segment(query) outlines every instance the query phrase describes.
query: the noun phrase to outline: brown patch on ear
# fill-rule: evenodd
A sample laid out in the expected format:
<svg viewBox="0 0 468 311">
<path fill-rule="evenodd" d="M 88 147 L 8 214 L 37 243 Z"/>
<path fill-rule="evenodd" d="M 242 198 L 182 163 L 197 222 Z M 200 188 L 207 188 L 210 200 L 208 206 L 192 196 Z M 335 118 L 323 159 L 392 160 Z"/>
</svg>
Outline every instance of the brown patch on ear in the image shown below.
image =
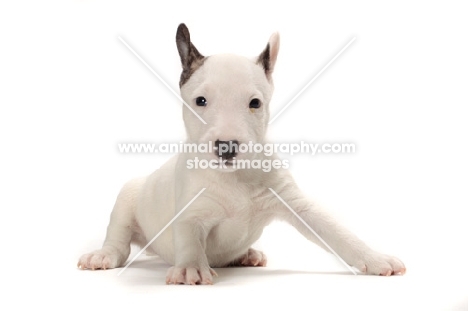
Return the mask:
<svg viewBox="0 0 468 311">
<path fill-rule="evenodd" d="M 257 57 L 257 64 L 262 66 L 268 79 L 271 80 L 273 71 L 275 66 L 278 53 L 279 49 L 279 33 L 273 33 L 270 38 L 268 43 L 266 47 L 261 54 Z"/>
<path fill-rule="evenodd" d="M 257 60 L 257 63 L 261 65 L 263 68 L 266 74 L 268 75 L 270 70 L 270 47 L 269 42 L 266 47 L 263 51 L 259 56 Z"/>
<path fill-rule="evenodd" d="M 179 84 L 180 87 L 188 81 L 191 76 L 204 62 L 205 58 L 196 48 L 190 41 L 190 34 L 188 29 L 186 25 L 182 23 L 178 27 L 176 35 L 176 42 L 183 69 L 180 79 Z"/>
</svg>

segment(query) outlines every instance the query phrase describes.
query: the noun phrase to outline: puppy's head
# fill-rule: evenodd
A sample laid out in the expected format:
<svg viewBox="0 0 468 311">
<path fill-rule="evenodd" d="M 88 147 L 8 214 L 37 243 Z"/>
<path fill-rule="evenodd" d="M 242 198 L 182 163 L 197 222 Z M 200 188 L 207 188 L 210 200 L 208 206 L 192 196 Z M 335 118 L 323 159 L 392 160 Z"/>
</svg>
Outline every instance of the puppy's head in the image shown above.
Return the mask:
<svg viewBox="0 0 468 311">
<path fill-rule="evenodd" d="M 241 56 L 229 54 L 219 54 L 205 57 L 197 50 L 191 41 L 189 29 L 182 23 L 177 29 L 176 42 L 183 69 L 180 79 L 181 96 L 191 109 L 184 106 L 183 111 L 183 116 L 189 141 L 193 143 L 211 143 L 219 149 L 205 158 L 217 159 L 221 157 L 229 162 L 235 159 L 250 159 L 256 157 L 253 153 L 238 152 L 235 145 L 263 143 L 269 119 L 269 104 L 273 91 L 273 85 L 272 76 L 279 48 L 279 35 L 275 32 L 271 37 L 264 50 L 256 57 L 252 59 Z M 203 124 L 200 120 L 191 110 L 197 113 L 207 124 Z"/>
</svg>

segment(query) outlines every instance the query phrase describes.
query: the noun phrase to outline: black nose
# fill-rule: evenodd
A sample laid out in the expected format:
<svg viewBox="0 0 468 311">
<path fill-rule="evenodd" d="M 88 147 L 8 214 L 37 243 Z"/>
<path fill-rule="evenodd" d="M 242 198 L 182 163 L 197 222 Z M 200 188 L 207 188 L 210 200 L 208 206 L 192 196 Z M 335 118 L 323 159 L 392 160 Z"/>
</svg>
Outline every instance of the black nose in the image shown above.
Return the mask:
<svg viewBox="0 0 468 311">
<path fill-rule="evenodd" d="M 215 154 L 219 157 L 220 157 L 224 160 L 229 160 L 237 156 L 239 146 L 239 142 L 237 140 L 233 140 L 225 141 L 216 140 L 215 143 Z"/>
</svg>

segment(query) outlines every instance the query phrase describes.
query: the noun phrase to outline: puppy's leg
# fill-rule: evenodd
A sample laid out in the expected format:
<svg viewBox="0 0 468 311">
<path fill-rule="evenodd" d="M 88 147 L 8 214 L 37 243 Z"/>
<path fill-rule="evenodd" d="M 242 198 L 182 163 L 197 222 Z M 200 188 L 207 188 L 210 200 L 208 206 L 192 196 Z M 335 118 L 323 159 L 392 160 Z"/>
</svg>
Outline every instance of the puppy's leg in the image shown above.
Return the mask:
<svg viewBox="0 0 468 311">
<path fill-rule="evenodd" d="M 216 276 L 215 271 L 209 266 L 205 251 L 207 233 L 202 224 L 194 222 L 191 220 L 185 220 L 177 222 L 174 226 L 175 258 L 175 265 L 168 270 L 166 280 L 166 284 L 187 284 L 191 285 L 204 284 L 213 284 L 213 280 L 212 276 Z"/>
<path fill-rule="evenodd" d="M 295 212 L 302 219 L 344 260 L 349 264 L 368 274 L 383 275 L 388 276 L 394 274 L 404 274 L 406 269 L 402 261 L 394 257 L 378 253 L 370 248 L 356 236 L 339 224 L 321 208 L 302 196 L 299 191 L 293 184 L 289 184 L 283 188 L 278 190 L 278 194 Z M 284 209 L 277 211 L 281 218 L 287 221 L 291 224 L 302 234 L 307 238 L 328 250 L 318 238 L 276 197 L 269 202 L 276 200 L 275 207 Z"/>
<path fill-rule="evenodd" d="M 249 248 L 245 254 L 240 257 L 229 264 L 228 266 L 252 266 L 265 267 L 267 263 L 267 259 L 266 255 L 262 252 L 254 249 L 253 248 Z"/>
<path fill-rule="evenodd" d="M 123 187 L 118 196 L 110 218 L 110 222 L 107 229 L 107 234 L 102 249 L 84 255 L 79 259 L 78 266 L 81 269 L 109 269 L 118 267 L 123 265 L 127 259 L 130 253 L 130 244 L 133 236 L 136 235 L 135 230 L 135 225 L 134 212 L 137 194 L 142 184 L 143 179 L 136 179 L 129 182 Z"/>
<path fill-rule="evenodd" d="M 211 211 L 204 206 L 209 206 L 209 203 L 202 198 L 198 198 L 174 223 L 173 228 L 174 245 L 175 265 L 168 270 L 166 277 L 166 284 L 187 284 L 191 285 L 204 284 L 213 284 L 213 280 L 212 276 L 216 276 L 215 271 L 210 268 L 206 254 L 206 240 L 209 233 L 215 224 Z"/>
</svg>

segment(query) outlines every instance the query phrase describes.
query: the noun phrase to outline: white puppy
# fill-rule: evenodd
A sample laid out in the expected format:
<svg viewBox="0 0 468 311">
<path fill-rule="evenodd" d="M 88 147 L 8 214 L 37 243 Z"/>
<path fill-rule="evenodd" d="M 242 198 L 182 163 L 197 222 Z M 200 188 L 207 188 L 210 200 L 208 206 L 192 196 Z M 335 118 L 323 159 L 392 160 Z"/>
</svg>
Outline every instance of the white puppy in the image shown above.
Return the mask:
<svg viewBox="0 0 468 311">
<path fill-rule="evenodd" d="M 113 210 L 102 249 L 82 256 L 77 265 L 82 269 L 105 269 L 121 267 L 129 256 L 131 242 L 145 246 L 156 234 L 204 188 L 206 188 L 176 220 L 149 246 L 150 250 L 172 265 L 167 274 L 166 282 L 170 284 L 212 284 L 215 273 L 212 268 L 232 265 L 263 266 L 267 263 L 263 253 L 249 247 L 261 236 L 264 227 L 274 219 L 286 220 L 308 239 L 323 246 L 313 233 L 287 208 L 269 188 L 273 189 L 329 246 L 349 264 L 366 273 L 380 275 L 402 274 L 406 271 L 403 263 L 397 258 L 381 254 L 371 249 L 354 235 L 334 221 L 325 211 L 305 197 L 298 188 L 287 170 L 280 168 L 266 172 L 261 169 L 238 169 L 234 166 L 238 160 L 279 160 L 274 156 L 270 157 L 256 153 L 239 153 L 237 148 L 226 150 L 226 146 L 236 147 L 249 142 L 264 144 L 269 116 L 269 104 L 273 91 L 272 75 L 279 48 L 279 34 L 273 34 L 263 52 L 253 60 L 237 55 L 223 54 L 206 57 L 200 54 L 190 40 L 190 35 L 186 26 L 182 23 L 177 30 L 176 41 L 183 68 L 180 80 L 181 93 L 184 100 L 208 124 L 203 124 L 189 108 L 183 107 L 183 117 L 187 132 L 187 143 L 211 143 L 219 148 L 214 153 L 180 153 L 151 175 L 128 182 L 120 192 Z M 225 164 L 228 168 L 210 169 L 193 168 L 188 165 L 195 158 Z"/>
</svg>

